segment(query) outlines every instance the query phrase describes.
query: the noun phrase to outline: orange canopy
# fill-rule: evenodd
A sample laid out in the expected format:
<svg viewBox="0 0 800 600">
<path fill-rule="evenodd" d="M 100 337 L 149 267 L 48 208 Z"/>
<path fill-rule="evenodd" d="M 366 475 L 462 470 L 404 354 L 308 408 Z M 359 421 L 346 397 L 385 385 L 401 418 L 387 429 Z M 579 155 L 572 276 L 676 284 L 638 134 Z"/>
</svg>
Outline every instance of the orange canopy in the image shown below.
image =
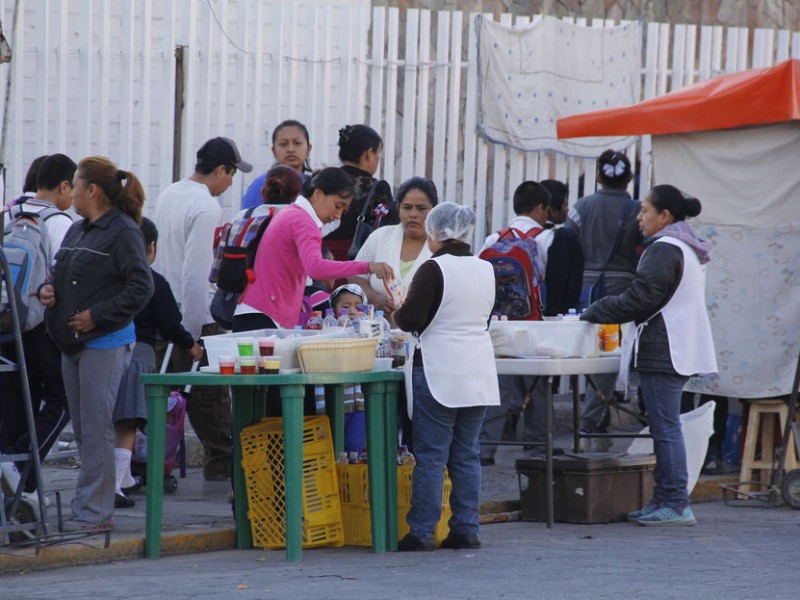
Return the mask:
<svg viewBox="0 0 800 600">
<path fill-rule="evenodd" d="M 800 120 L 800 60 L 790 59 L 770 68 L 754 69 L 716 77 L 676 91 L 630 106 L 591 112 L 558 119 L 557 134 L 559 139 L 579 137 L 685 133 Z"/>
</svg>

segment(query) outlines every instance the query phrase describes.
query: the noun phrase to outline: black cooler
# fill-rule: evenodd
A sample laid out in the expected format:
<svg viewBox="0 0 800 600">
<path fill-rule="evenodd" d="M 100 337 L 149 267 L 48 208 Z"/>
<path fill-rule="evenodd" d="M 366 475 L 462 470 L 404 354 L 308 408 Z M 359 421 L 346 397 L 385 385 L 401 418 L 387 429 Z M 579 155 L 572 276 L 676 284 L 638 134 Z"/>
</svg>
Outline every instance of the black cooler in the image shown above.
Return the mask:
<svg viewBox="0 0 800 600">
<path fill-rule="evenodd" d="M 640 509 L 651 499 L 653 486 L 653 471 L 656 458 L 652 455 L 611 455 L 603 453 L 569 454 L 553 457 L 554 499 L 554 519 L 559 522 L 591 524 L 624 521 L 628 513 Z M 519 481 L 522 521 L 546 521 L 546 509 L 543 491 L 545 472 L 545 458 L 518 459 L 515 464 Z"/>
</svg>

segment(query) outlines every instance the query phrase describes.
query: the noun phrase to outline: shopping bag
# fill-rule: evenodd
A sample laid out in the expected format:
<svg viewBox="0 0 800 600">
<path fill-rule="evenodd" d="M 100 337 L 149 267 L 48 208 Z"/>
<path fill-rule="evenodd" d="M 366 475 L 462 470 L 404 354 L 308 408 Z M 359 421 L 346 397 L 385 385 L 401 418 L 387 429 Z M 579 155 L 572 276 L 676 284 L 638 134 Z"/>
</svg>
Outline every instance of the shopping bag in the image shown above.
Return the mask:
<svg viewBox="0 0 800 600">
<path fill-rule="evenodd" d="M 710 401 L 689 412 L 680 415 L 682 429 L 686 450 L 688 481 L 688 492 L 691 493 L 698 479 L 706 456 L 709 438 L 714 434 L 713 422 L 714 410 L 716 405 L 714 401 Z M 654 450 L 652 438 L 635 438 L 628 450 L 628 454 L 652 454 Z M 649 433 L 649 427 L 645 427 L 640 433 L 644 434 Z"/>
</svg>

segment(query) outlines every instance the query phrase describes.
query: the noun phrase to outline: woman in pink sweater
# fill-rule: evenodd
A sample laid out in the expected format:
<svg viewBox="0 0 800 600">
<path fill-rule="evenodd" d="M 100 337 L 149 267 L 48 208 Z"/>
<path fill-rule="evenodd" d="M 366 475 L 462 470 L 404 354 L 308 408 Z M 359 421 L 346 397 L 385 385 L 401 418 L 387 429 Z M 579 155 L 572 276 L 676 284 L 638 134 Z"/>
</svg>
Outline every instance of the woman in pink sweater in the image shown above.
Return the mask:
<svg viewBox="0 0 800 600">
<path fill-rule="evenodd" d="M 345 278 L 354 275 L 373 274 L 382 279 L 394 276 L 391 268 L 387 263 L 358 261 L 342 262 L 323 259 L 321 251 L 321 228 L 325 224 L 341 218 L 342 214 L 350 205 L 354 192 L 353 182 L 349 175 L 338 167 L 328 167 L 314 175 L 308 185 L 308 198 L 299 195 L 295 202 L 276 214 L 265 231 L 257 251 L 254 267 L 255 280 L 246 287 L 234 317 L 234 330 L 239 331 L 266 328 L 293 328 L 298 322 L 302 304 L 302 299 L 307 277 L 317 280 Z"/>
</svg>

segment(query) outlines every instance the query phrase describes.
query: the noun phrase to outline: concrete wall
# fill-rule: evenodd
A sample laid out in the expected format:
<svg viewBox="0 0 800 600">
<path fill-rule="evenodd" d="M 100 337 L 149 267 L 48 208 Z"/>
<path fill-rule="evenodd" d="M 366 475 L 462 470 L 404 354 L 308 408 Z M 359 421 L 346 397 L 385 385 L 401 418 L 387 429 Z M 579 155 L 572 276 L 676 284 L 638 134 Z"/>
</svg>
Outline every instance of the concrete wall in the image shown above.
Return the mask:
<svg viewBox="0 0 800 600">
<path fill-rule="evenodd" d="M 567 16 L 571 17 L 621 19 L 635 19 L 642 18 L 646 21 L 677 24 L 695 24 L 795 30 L 800 29 L 800 0 L 546 0 L 373 0 L 373 6 L 394 6 L 402 8 L 426 8 L 434 10 L 452 10 L 492 12 L 496 15 L 503 12 L 530 15 L 542 13 L 559 17 Z"/>
</svg>

